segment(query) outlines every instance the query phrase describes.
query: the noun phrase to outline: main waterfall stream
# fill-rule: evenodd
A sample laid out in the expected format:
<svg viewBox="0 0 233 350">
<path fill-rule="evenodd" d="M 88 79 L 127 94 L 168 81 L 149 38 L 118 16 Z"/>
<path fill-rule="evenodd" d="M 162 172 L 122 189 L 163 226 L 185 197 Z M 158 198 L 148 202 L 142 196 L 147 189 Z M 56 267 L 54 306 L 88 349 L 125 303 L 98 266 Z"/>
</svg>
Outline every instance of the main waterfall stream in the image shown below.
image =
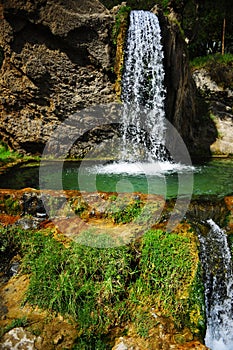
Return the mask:
<svg viewBox="0 0 233 350">
<path fill-rule="evenodd" d="M 124 108 L 123 113 L 123 145 L 122 160 L 126 160 L 133 161 L 142 159 L 147 161 L 160 160 L 164 158 L 162 152 L 165 141 L 165 121 L 164 102 L 165 96 L 164 79 L 163 56 L 163 49 L 161 43 L 160 25 L 157 16 L 150 12 L 146 11 L 131 11 L 130 16 L 130 25 L 128 30 L 125 54 L 124 70 L 122 80 L 122 99 Z"/>
</svg>

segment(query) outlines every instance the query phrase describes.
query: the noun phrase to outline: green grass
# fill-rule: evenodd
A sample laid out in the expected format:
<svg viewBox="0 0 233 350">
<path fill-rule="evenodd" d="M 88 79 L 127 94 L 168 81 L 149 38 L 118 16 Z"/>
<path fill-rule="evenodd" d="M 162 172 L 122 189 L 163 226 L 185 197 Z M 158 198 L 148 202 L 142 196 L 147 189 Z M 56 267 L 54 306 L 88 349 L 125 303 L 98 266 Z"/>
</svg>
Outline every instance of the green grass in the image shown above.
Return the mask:
<svg viewBox="0 0 233 350">
<path fill-rule="evenodd" d="M 18 159 L 21 159 L 22 157 L 22 155 L 16 152 L 9 150 L 9 148 L 2 142 L 0 142 L 0 163 L 6 164 L 7 163 L 13 162 Z"/>
<path fill-rule="evenodd" d="M 230 54 L 230 53 L 222 55 L 218 53 L 218 54 L 203 56 L 194 58 L 190 63 L 191 68 L 199 69 L 202 68 L 209 68 L 214 63 L 219 63 L 223 65 L 226 65 L 233 64 L 233 54 Z"/>
<path fill-rule="evenodd" d="M 25 296 L 25 302 L 73 318 L 77 323 L 78 338 L 74 349 L 110 349 L 109 335 L 116 324 L 123 329 L 129 323 L 133 322 L 135 328 L 140 336 L 148 337 L 150 329 L 157 326 L 157 321 L 151 316 L 150 311 L 152 307 L 166 317 L 170 317 L 175 323 L 178 328 L 189 327 L 195 333 L 201 332 L 204 320 L 203 309 L 203 290 L 196 260 L 193 258 L 191 238 L 155 230 L 151 230 L 144 234 L 141 240 L 132 242 L 131 244 L 115 248 L 100 249 L 86 246 L 73 242 L 67 247 L 55 239 L 50 231 L 25 231 L 14 228 L 0 228 L 0 244 L 3 256 L 10 249 L 18 250 L 22 258 L 22 272 L 30 275 L 30 284 Z"/>
<path fill-rule="evenodd" d="M 193 259 L 191 241 L 190 237 L 183 237 L 179 235 L 170 233 L 170 234 L 157 230 L 150 230 L 142 238 L 142 246 L 141 257 L 139 267 L 141 273 L 135 284 L 134 289 L 135 297 L 139 302 L 144 303 L 147 299 L 147 305 L 160 307 L 166 315 L 172 317 L 178 327 L 189 324 L 192 329 L 200 327 L 196 322 L 203 326 L 204 319 L 203 296 L 203 290 L 200 285 L 200 277 L 197 266 Z M 193 314 L 201 316 L 195 321 L 191 319 Z M 191 278 L 193 271 L 195 271 L 195 278 Z"/>
<path fill-rule="evenodd" d="M 143 206 L 143 202 L 139 199 L 139 200 L 135 199 L 130 201 L 130 203 L 128 197 L 122 198 L 116 198 L 112 197 L 114 198 L 110 200 L 110 204 L 106 214 L 106 216 L 112 219 L 115 224 L 123 223 L 123 224 L 131 222 L 139 216 L 142 210 Z"/>
<path fill-rule="evenodd" d="M 20 153 L 16 151 L 10 150 L 9 148 L 4 142 L 0 141 L 0 166 L 16 162 L 17 161 L 26 161 L 24 162 L 31 161 L 39 161 L 39 156 L 35 156 L 25 155 Z"/>
<path fill-rule="evenodd" d="M 13 319 L 11 323 L 2 329 L 0 331 L 0 337 L 1 337 L 6 333 L 10 331 L 12 329 L 18 327 L 26 327 L 29 323 L 26 317 L 24 316 L 25 317 Z"/>
</svg>

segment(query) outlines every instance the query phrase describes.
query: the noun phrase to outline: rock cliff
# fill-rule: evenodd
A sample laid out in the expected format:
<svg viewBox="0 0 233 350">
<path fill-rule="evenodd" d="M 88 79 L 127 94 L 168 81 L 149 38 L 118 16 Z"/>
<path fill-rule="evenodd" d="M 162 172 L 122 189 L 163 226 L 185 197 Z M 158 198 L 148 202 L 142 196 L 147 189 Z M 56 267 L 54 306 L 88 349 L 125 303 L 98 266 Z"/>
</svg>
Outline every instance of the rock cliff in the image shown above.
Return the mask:
<svg viewBox="0 0 233 350">
<path fill-rule="evenodd" d="M 11 147 L 20 151 L 34 154 L 42 152 L 47 141 L 57 125 L 76 112 L 87 107 L 102 105 L 116 100 L 116 95 L 114 89 L 115 77 L 112 71 L 114 66 L 115 52 L 111 40 L 111 35 L 115 19 L 114 11 L 109 12 L 99 1 L 63 0 L 25 0 L 7 0 L 0 5 L 0 63 L 1 67 L 0 86 L 1 95 L 0 102 L 0 137 Z M 206 155 L 216 136 L 215 124 L 210 120 L 204 125 L 200 117 L 204 112 L 198 107 L 197 90 L 190 73 L 187 55 L 185 51 L 185 44 L 175 17 L 165 18 L 160 12 L 159 17 L 164 47 L 165 83 L 167 91 L 166 104 L 166 117 L 172 122 L 183 138 L 191 153 L 198 153 L 201 149 Z M 72 138 L 76 134 L 77 124 L 80 129 L 80 135 L 84 134 L 77 142 L 70 152 L 70 156 L 76 156 L 83 157 L 95 142 L 99 143 L 104 139 L 113 137 L 117 132 L 116 123 L 109 128 L 105 126 L 93 133 L 85 133 L 91 116 L 84 117 L 83 114 L 76 114 L 72 119 L 73 128 L 68 128 Z M 94 125 L 98 125 L 98 115 L 95 115 Z M 65 142 L 64 137 L 60 144 Z"/>
<path fill-rule="evenodd" d="M 109 43 L 111 35 L 111 27 L 113 19 L 108 10 L 97 0 L 79 1 L 75 0 L 23 1 L 10 0 L 4 2 L 1 6 L 0 44 L 3 56 L 1 68 L 0 88 L 1 92 L 0 109 L 0 136 L 13 148 L 32 153 L 40 153 L 45 143 L 55 126 L 69 115 L 87 106 L 114 101 L 113 86 L 111 79 L 112 55 Z"/>
<path fill-rule="evenodd" d="M 169 16 L 165 17 L 158 11 L 161 26 L 162 40 L 164 51 L 165 83 L 167 94 L 165 105 L 167 118 L 175 127 L 182 137 L 191 155 L 196 156 L 210 155 L 210 146 L 214 141 L 216 137 L 216 131 L 214 123 L 209 118 L 205 118 L 207 111 L 204 100 L 199 94 L 195 82 L 192 77 L 189 65 L 189 59 L 186 44 L 178 21 L 175 14 L 172 11 Z M 157 12 L 156 7 L 153 12 Z"/>
</svg>

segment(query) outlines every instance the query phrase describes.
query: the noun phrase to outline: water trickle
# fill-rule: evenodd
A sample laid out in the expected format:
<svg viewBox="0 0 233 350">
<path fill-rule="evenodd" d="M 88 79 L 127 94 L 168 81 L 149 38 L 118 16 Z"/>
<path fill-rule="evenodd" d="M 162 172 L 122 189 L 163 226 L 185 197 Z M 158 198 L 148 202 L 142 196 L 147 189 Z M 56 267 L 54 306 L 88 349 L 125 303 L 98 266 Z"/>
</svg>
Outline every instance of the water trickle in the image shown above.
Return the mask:
<svg viewBox="0 0 233 350">
<path fill-rule="evenodd" d="M 210 225 L 210 230 L 207 235 L 199 235 L 200 245 L 200 253 L 204 274 L 205 296 L 207 330 L 206 328 L 205 344 L 212 350 L 233 350 L 233 281 L 232 272 L 233 272 L 231 255 L 227 240 L 227 234 L 211 219 L 206 222 Z"/>
<path fill-rule="evenodd" d="M 128 30 L 125 54 L 125 61 L 122 82 L 122 99 L 124 107 L 123 116 L 123 146 L 122 159 L 127 161 L 144 160 L 149 161 L 166 159 L 165 138 L 165 119 L 164 102 L 165 96 L 164 79 L 163 56 L 163 51 L 161 43 L 161 38 L 159 22 L 156 15 L 148 11 L 143 11 L 131 11 L 130 16 L 130 25 Z"/>
</svg>

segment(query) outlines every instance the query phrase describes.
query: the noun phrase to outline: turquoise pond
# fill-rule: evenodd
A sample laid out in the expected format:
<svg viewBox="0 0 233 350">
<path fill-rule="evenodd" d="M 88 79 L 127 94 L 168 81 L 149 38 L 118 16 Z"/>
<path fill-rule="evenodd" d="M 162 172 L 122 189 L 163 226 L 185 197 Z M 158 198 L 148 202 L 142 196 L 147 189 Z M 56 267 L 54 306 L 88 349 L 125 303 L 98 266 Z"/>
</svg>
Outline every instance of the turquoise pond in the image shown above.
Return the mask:
<svg viewBox="0 0 233 350">
<path fill-rule="evenodd" d="M 162 163 L 113 163 L 101 161 L 88 161 L 78 162 L 74 161 L 56 162 L 55 161 L 45 162 L 40 166 L 20 166 L 11 170 L 4 174 L 0 175 L 0 188 L 17 189 L 28 187 L 39 189 L 66 189 L 87 191 L 128 192 L 154 193 L 163 195 L 167 198 L 174 198 L 178 195 L 199 196 L 199 195 L 216 196 L 221 197 L 226 195 L 233 194 L 233 159 L 213 159 L 188 166 L 166 162 Z"/>
</svg>

